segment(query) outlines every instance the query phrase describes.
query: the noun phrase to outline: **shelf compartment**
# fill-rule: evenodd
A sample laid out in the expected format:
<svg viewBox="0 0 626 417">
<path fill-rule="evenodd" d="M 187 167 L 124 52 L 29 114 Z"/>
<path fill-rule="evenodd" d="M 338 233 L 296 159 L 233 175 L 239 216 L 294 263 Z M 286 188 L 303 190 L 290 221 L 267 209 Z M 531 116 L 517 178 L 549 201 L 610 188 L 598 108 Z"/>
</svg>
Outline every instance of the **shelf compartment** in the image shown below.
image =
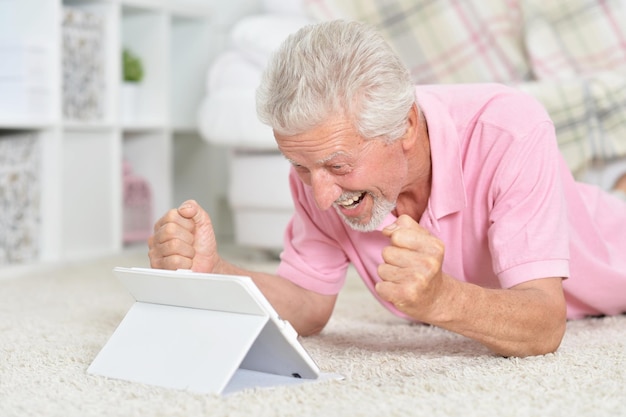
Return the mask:
<svg viewBox="0 0 626 417">
<path fill-rule="evenodd" d="M 137 85 L 136 107 L 133 115 L 124 115 L 121 111 L 119 116 L 123 126 L 131 126 L 135 125 L 156 127 L 169 125 L 168 103 L 169 81 L 169 17 L 161 11 L 126 5 L 122 7 L 121 22 L 121 47 L 118 52 L 120 58 L 125 47 L 141 60 L 144 72 L 144 77 Z M 125 106 L 120 95 L 119 109 L 123 109 Z M 119 84 L 123 83 L 120 70 Z"/>
<path fill-rule="evenodd" d="M 67 259 L 73 259 L 115 252 L 121 248 L 121 232 L 118 227 L 111 227 L 120 224 L 120 205 L 121 163 L 119 159 L 119 142 L 117 134 L 112 130 L 71 130 L 64 133 L 63 141 L 62 170 L 62 228 L 64 232 L 62 239 L 62 256 Z"/>
<path fill-rule="evenodd" d="M 151 190 L 152 198 L 152 210 L 150 222 L 152 224 L 171 207 L 171 181 L 172 164 L 171 139 L 169 131 L 155 129 L 153 130 L 142 130 L 124 131 L 123 136 L 123 161 L 128 163 L 132 170 L 133 174 L 146 180 Z"/>
<path fill-rule="evenodd" d="M 57 64 L 59 47 L 53 34 L 58 33 L 57 22 L 58 11 L 55 2 L 42 2 L 38 0 L 16 0 L 12 1 L 0 1 L 0 127 L 7 127 L 31 123 L 35 125 L 46 125 L 56 121 L 59 109 L 58 103 L 59 89 L 56 81 L 59 73 Z"/>
<path fill-rule="evenodd" d="M 211 48 L 206 48 L 215 37 L 212 27 L 207 20 L 177 16 L 172 16 L 171 21 L 171 61 L 169 65 L 171 69 L 171 77 L 170 81 L 171 91 L 170 113 L 172 126 L 175 130 L 184 131 L 195 131 L 197 127 L 197 116 L 198 108 L 205 93 L 207 70 L 212 59 Z"/>
</svg>

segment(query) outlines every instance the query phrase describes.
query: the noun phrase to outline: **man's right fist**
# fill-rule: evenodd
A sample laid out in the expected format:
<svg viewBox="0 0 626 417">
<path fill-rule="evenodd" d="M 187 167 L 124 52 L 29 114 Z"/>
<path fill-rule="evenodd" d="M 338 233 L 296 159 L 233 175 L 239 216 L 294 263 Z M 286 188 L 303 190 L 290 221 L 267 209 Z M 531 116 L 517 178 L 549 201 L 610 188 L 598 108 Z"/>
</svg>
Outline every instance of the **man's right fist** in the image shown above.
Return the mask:
<svg viewBox="0 0 626 417">
<path fill-rule="evenodd" d="M 154 233 L 148 240 L 150 264 L 152 268 L 167 269 L 173 270 L 178 269 L 189 269 L 199 272 L 213 272 L 219 261 L 219 255 L 217 254 L 215 236 L 209 215 L 193 200 L 187 200 L 176 209 L 171 209 L 154 224 Z"/>
</svg>

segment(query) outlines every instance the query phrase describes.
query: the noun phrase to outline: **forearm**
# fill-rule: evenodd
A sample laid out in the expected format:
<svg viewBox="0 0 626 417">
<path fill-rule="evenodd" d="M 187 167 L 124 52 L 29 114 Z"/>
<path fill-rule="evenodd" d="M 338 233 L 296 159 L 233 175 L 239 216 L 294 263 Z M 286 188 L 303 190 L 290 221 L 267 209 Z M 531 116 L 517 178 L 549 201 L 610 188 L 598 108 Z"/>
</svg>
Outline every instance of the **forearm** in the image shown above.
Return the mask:
<svg viewBox="0 0 626 417">
<path fill-rule="evenodd" d="M 307 336 L 319 333 L 324 327 L 329 319 L 334 307 L 336 296 L 327 296 L 315 293 L 298 286 L 285 278 L 272 274 L 247 270 L 234 265 L 222 259 L 213 271 L 218 273 L 247 276 L 251 277 L 257 286 L 272 305 L 279 315 L 290 323 L 301 336 Z"/>
<path fill-rule="evenodd" d="M 466 336 L 476 340 L 502 356 L 526 356 L 543 354 L 554 352 L 560 344 L 565 330 L 566 318 L 565 302 L 560 289 L 560 278 L 545 278 L 541 283 L 547 290 L 537 288 L 537 282 L 522 284 L 512 289 L 489 289 L 458 281 L 450 277 L 445 277 L 446 287 L 445 295 L 434 310 L 429 323 Z"/>
</svg>

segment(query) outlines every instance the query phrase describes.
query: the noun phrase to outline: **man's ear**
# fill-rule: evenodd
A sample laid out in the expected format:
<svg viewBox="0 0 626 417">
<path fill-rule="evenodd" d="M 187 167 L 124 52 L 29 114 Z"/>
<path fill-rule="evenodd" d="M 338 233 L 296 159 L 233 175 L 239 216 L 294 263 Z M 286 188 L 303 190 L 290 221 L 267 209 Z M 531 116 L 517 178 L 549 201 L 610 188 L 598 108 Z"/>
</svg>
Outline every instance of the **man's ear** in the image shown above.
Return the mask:
<svg viewBox="0 0 626 417">
<path fill-rule="evenodd" d="M 407 130 L 405 134 L 402 139 L 403 143 L 403 148 L 407 150 L 414 146 L 417 142 L 420 123 L 419 111 L 415 102 L 411 107 L 408 114 L 407 121 Z"/>
</svg>

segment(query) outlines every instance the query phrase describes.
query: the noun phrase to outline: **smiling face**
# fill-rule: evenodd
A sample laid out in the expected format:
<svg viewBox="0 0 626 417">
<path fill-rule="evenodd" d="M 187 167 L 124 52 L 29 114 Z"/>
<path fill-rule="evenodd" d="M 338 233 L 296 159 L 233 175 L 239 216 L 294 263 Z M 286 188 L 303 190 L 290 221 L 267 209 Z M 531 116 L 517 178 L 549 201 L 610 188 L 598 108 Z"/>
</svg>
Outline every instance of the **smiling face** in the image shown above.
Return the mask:
<svg viewBox="0 0 626 417">
<path fill-rule="evenodd" d="M 398 197 L 409 183 L 408 156 L 408 136 L 389 143 L 378 139 L 366 139 L 360 136 L 352 124 L 346 119 L 339 117 L 302 134 L 287 136 L 274 133 L 279 148 L 283 154 L 294 166 L 301 180 L 307 185 L 311 186 L 317 206 L 322 210 L 334 207 L 343 219 L 355 230 L 366 231 L 375 230 L 382 220 L 395 208 Z M 413 130 L 408 128 L 406 136 L 410 135 Z"/>
</svg>

